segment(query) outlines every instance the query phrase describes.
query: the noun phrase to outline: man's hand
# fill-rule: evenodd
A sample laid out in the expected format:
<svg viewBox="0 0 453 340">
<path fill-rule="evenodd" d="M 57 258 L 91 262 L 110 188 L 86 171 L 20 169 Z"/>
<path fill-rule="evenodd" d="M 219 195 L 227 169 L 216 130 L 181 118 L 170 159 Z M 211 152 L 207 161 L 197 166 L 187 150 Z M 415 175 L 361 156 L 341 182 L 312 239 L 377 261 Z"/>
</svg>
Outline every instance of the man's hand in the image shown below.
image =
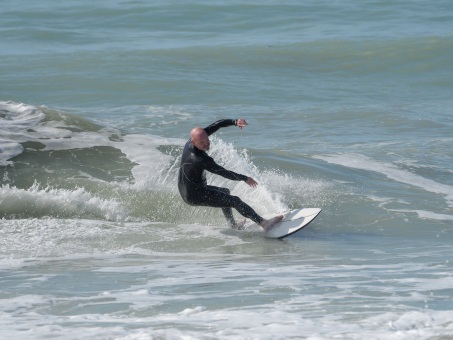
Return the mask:
<svg viewBox="0 0 453 340">
<path fill-rule="evenodd" d="M 237 126 L 241 129 L 246 126 L 248 125 L 248 124 L 245 119 L 238 119 L 236 122 L 236 126 Z"/>
<path fill-rule="evenodd" d="M 248 180 L 247 178 L 246 185 L 247 183 L 250 187 L 255 188 L 258 184 L 253 178 L 249 177 L 248 176 Z"/>
</svg>

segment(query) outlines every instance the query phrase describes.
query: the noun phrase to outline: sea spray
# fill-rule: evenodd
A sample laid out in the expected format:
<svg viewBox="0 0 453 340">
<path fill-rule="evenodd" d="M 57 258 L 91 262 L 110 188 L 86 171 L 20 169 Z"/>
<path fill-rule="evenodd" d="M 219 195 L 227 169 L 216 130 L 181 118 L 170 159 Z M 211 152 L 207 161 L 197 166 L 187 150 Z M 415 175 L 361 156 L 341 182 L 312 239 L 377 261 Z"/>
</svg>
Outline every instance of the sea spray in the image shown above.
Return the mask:
<svg viewBox="0 0 453 340">
<path fill-rule="evenodd" d="M 69 190 L 49 187 L 41 188 L 39 183 L 35 182 L 29 189 L 20 189 L 7 184 L 0 187 L 0 217 L 9 219 L 26 218 L 46 218 L 50 217 L 59 218 L 95 218 L 116 221 L 129 219 L 125 210 L 118 201 L 103 199 L 88 192 L 83 188 L 78 188 L 73 190 Z"/>
</svg>

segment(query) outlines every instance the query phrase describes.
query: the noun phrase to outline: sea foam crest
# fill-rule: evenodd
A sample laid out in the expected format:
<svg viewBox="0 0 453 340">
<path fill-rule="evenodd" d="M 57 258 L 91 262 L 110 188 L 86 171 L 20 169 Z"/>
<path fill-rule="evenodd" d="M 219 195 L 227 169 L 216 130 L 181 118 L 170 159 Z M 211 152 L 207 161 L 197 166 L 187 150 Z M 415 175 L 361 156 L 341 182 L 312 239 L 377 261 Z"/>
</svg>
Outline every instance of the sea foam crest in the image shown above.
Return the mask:
<svg viewBox="0 0 453 340">
<path fill-rule="evenodd" d="M 34 217 L 39 218 L 53 216 L 51 217 L 68 218 L 72 217 L 79 218 L 98 218 L 115 221 L 125 220 L 127 216 L 125 209 L 117 201 L 99 198 L 80 188 L 72 190 L 48 188 L 40 188 L 40 185 L 35 182 L 29 189 L 22 189 L 15 187 L 11 187 L 7 184 L 0 187 L 0 216 L 7 217 L 26 217 L 24 218 Z"/>
<path fill-rule="evenodd" d="M 14 164 L 10 159 L 22 153 L 25 149 L 20 143 L 35 142 L 43 145 L 41 150 L 46 151 L 84 149 L 101 146 L 112 147 L 121 151 L 129 160 L 135 164 L 132 170 L 136 188 L 148 188 L 162 183 L 158 180 L 165 177 L 163 172 L 172 158 L 158 150 L 159 146 L 181 144 L 181 140 L 170 139 L 157 136 L 133 134 L 123 135 L 115 129 L 105 128 L 76 116 L 59 112 L 55 112 L 44 108 L 40 109 L 29 105 L 6 102 L 0 102 L 0 167 Z"/>
<path fill-rule="evenodd" d="M 44 118 L 44 113 L 40 110 L 32 106 L 24 104 L 11 102 L 0 102 L 0 166 L 5 166 L 11 164 L 8 160 L 22 153 L 24 148 L 19 144 L 28 140 L 28 131 Z"/>
</svg>

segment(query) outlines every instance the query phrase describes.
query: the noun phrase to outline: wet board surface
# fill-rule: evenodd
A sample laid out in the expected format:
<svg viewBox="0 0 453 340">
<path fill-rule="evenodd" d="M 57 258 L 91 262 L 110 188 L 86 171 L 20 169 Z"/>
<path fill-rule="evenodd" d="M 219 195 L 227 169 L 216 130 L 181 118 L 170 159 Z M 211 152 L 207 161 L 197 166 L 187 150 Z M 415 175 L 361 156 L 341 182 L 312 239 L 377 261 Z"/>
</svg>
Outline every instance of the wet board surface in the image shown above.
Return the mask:
<svg viewBox="0 0 453 340">
<path fill-rule="evenodd" d="M 297 209 L 287 212 L 283 213 L 284 217 L 282 221 L 267 232 L 265 232 L 265 236 L 269 238 L 274 238 L 281 239 L 291 235 L 301 230 L 311 222 L 318 216 L 322 209 L 318 208 L 305 208 L 301 209 Z"/>
</svg>

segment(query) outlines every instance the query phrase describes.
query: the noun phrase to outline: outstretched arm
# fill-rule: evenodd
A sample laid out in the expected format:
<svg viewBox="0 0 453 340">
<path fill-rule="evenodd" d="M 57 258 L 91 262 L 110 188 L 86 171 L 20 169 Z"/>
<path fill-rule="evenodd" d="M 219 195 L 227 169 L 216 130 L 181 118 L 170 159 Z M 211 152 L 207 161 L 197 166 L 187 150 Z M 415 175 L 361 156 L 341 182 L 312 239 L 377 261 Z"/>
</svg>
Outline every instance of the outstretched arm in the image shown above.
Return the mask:
<svg viewBox="0 0 453 340">
<path fill-rule="evenodd" d="M 253 188 L 255 188 L 258 184 L 253 178 L 243 175 L 227 170 L 216 163 L 215 162 L 211 157 L 208 157 L 206 162 L 205 165 L 205 169 L 210 172 L 221 176 L 231 180 L 239 181 L 243 181 L 248 185 Z"/>
<path fill-rule="evenodd" d="M 215 122 L 207 127 L 204 128 L 204 129 L 208 136 L 212 135 L 214 133 L 218 130 L 223 127 L 231 126 L 235 125 L 242 129 L 244 127 L 249 124 L 245 121 L 246 120 L 241 118 L 239 119 L 225 119 L 219 120 Z"/>
<path fill-rule="evenodd" d="M 228 170 L 217 164 L 212 158 L 208 156 L 205 161 L 204 164 L 204 168 L 208 171 L 215 174 L 231 180 L 240 181 L 247 181 L 248 177 L 244 175 Z"/>
</svg>

